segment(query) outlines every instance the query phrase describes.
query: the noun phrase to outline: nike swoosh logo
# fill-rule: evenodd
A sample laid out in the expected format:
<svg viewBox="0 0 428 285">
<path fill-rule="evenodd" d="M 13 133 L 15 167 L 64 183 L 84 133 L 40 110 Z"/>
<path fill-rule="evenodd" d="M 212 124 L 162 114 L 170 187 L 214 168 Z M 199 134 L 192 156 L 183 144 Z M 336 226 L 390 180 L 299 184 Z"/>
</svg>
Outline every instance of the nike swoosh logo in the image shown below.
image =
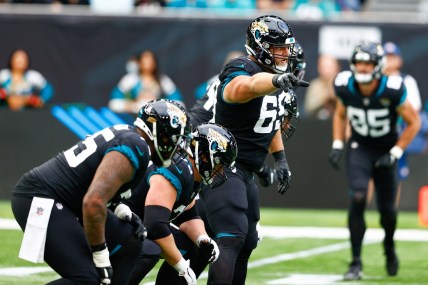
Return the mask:
<svg viewBox="0 0 428 285">
<path fill-rule="evenodd" d="M 179 174 L 182 174 L 183 172 L 183 170 L 180 170 L 175 164 L 175 167 Z"/>
<path fill-rule="evenodd" d="M 244 68 L 244 64 L 239 65 L 235 66 L 236 67 L 240 68 Z"/>
<path fill-rule="evenodd" d="M 142 158 L 144 155 L 144 154 L 138 147 L 137 145 L 136 148 L 138 152 L 138 153 Z"/>
</svg>

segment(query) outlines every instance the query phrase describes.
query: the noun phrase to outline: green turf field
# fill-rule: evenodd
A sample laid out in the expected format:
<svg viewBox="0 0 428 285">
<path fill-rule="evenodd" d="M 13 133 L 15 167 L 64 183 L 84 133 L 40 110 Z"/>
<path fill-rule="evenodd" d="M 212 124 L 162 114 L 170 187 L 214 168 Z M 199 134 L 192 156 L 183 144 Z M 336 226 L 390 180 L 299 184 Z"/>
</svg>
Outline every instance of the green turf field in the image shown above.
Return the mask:
<svg viewBox="0 0 428 285">
<path fill-rule="evenodd" d="M 285 210 L 273 209 L 262 209 L 261 222 L 262 226 L 321 227 L 310 238 L 286 238 L 264 237 L 258 248 L 254 251 L 250 261 L 247 282 L 250 285 L 279 284 L 378 284 L 428 284 L 428 247 L 427 242 L 411 241 L 397 241 L 397 250 L 400 260 L 400 268 L 398 276 L 394 277 L 386 276 L 381 244 L 377 242 L 367 243 L 364 247 L 363 253 L 364 279 L 357 282 L 344 282 L 339 279 L 347 268 L 350 252 L 347 238 L 316 238 L 322 234 L 322 227 L 335 227 L 344 228 L 346 224 L 346 212 L 342 210 L 305 210 L 289 209 Z M 4 276 L 1 271 L 9 267 L 27 267 L 31 266 L 46 267 L 46 264 L 33 264 L 17 258 L 22 235 L 21 231 L 13 230 L 0 230 L 2 248 L 0 252 L 0 285 L 11 285 L 24 284 L 29 285 L 44 284 L 54 279 L 56 273 L 48 272 L 23 276 Z M 417 214 L 413 212 L 401 212 L 399 218 L 398 229 L 409 229 L 428 230 L 418 224 Z M 366 216 L 368 228 L 379 228 L 377 212 L 369 211 Z M 9 202 L 0 202 L 0 218 L 12 218 Z M 153 284 L 154 273 L 140 284 Z M 205 284 L 207 278 L 203 276 L 197 284 Z"/>
</svg>

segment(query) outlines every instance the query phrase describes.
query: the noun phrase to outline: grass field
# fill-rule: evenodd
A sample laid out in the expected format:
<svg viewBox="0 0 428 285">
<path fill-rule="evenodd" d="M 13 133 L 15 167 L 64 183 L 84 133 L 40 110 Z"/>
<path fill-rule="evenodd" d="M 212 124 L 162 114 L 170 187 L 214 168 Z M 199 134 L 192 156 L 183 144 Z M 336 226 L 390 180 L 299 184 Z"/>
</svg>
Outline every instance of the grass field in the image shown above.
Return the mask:
<svg viewBox="0 0 428 285">
<path fill-rule="evenodd" d="M 400 269 L 397 277 L 386 277 L 382 248 L 379 242 L 366 243 L 363 250 L 364 279 L 357 282 L 345 282 L 340 280 L 342 275 L 347 268 L 350 252 L 347 238 L 317 238 L 317 230 L 310 238 L 277 238 L 273 236 L 265 236 L 253 254 L 250 261 L 248 275 L 246 284 L 253 285 L 278 284 L 375 284 L 422 284 L 428 284 L 428 246 L 426 241 L 397 241 L 397 250 L 400 260 Z M 326 227 L 346 228 L 346 212 L 342 210 L 323 210 L 269 209 L 263 208 L 261 222 L 262 226 L 311 227 L 319 227 L 319 234 Z M 46 267 L 46 264 L 33 264 L 17 258 L 22 235 L 21 231 L 13 230 L 1 230 L 0 235 L 2 243 L 2 249 L 0 253 L 0 285 L 13 285 L 24 284 L 29 285 L 44 284 L 55 279 L 56 273 L 48 272 L 23 276 L 5 276 L 2 272 L 5 268 L 14 267 Z M 411 229 L 428 230 L 418 224 L 417 214 L 413 212 L 401 212 L 399 218 L 398 229 Z M 366 218 L 368 228 L 379 228 L 377 212 L 367 211 Z M 0 205 L 0 218 L 13 218 L 8 202 L 2 201 Z M 140 284 L 153 284 L 154 272 Z M 197 284 L 205 284 L 207 278 L 203 276 Z"/>
</svg>

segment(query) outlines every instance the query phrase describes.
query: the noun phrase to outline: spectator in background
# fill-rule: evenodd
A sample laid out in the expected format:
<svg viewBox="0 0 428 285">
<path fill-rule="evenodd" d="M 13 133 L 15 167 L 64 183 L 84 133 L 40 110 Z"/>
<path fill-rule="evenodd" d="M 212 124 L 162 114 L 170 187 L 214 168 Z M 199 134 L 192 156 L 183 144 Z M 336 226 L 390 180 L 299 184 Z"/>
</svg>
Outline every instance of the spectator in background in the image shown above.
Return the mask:
<svg viewBox="0 0 428 285">
<path fill-rule="evenodd" d="M 42 108 L 53 96 L 54 91 L 51 85 L 40 72 L 30 69 L 30 58 L 28 53 L 22 49 L 16 49 L 11 54 L 8 61 L 8 68 L 0 70 L 0 101 L 2 101 L 2 105 L 7 105 L 11 111 L 19 111 L 28 108 Z"/>
<path fill-rule="evenodd" d="M 139 67 L 138 74 L 131 70 L 120 80 L 117 86 L 113 89 L 109 103 L 109 107 L 112 111 L 120 113 L 132 113 L 136 114 L 141 107 L 143 105 L 147 102 L 156 99 L 168 99 L 176 101 L 184 105 L 181 93 L 177 88 L 172 80 L 166 75 L 159 72 L 159 66 L 158 61 L 154 53 L 149 50 L 144 50 L 138 58 Z"/>
<path fill-rule="evenodd" d="M 275 10 L 286 10 L 290 9 L 292 5 L 292 1 L 288 0 L 258 0 L 256 1 L 257 7 L 258 9 Z"/>
<path fill-rule="evenodd" d="M 398 176 L 400 180 L 404 180 L 408 178 L 410 171 L 408 164 L 407 155 L 409 153 L 415 153 L 419 154 L 425 152 L 427 149 L 428 144 L 426 136 L 428 129 L 428 117 L 426 113 L 421 111 L 422 104 L 419 89 L 416 80 L 410 75 L 402 72 L 401 69 L 403 65 L 403 60 L 401 50 L 394 42 L 385 42 L 383 46 L 385 51 L 386 61 L 383 73 L 387 75 L 397 75 L 402 77 L 407 91 L 407 99 L 416 111 L 420 114 L 422 126 L 420 130 L 416 136 L 406 149 L 403 155 L 398 162 Z M 401 118 L 398 120 L 399 131 L 401 132 L 405 128 L 405 124 Z M 399 184 L 397 199 L 397 207 L 400 199 L 402 183 Z"/>
<path fill-rule="evenodd" d="M 340 11 L 340 6 L 333 0 L 296 0 L 292 9 L 298 18 L 311 19 L 318 19 L 327 18 L 331 16 Z"/>
<path fill-rule="evenodd" d="M 318 77 L 312 80 L 309 87 L 307 89 L 304 101 L 304 114 L 309 117 L 312 117 L 324 120 L 330 118 L 334 112 L 336 101 L 336 97 L 334 92 L 333 83 L 334 79 L 340 70 L 340 65 L 337 59 L 330 55 L 320 55 L 318 59 L 318 64 L 317 68 L 318 72 Z"/>
<path fill-rule="evenodd" d="M 386 63 L 384 68 L 383 73 L 387 75 L 398 75 L 403 77 L 405 86 L 407 90 L 407 97 L 409 101 L 418 113 L 421 109 L 421 99 L 419 89 L 416 80 L 411 75 L 401 72 L 401 69 L 403 65 L 403 61 L 401 51 L 399 47 L 395 43 L 391 42 L 385 42 L 384 47 L 386 58 Z"/>
</svg>

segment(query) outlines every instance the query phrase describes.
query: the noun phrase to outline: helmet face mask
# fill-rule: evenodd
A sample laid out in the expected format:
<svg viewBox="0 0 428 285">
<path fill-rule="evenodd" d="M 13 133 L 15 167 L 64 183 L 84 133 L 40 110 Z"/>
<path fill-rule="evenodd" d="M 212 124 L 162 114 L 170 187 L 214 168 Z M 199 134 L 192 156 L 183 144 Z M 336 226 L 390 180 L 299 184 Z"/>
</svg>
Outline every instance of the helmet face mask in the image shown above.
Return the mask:
<svg viewBox="0 0 428 285">
<path fill-rule="evenodd" d="M 350 67 L 357 82 L 363 84 L 367 84 L 371 83 L 374 79 L 378 79 L 381 77 L 383 68 L 385 64 L 385 59 L 383 47 L 379 44 L 370 42 L 364 42 L 359 45 L 355 47 L 350 60 Z M 359 62 L 372 63 L 374 67 L 372 71 L 367 73 L 357 71 L 356 64 Z"/>
<path fill-rule="evenodd" d="M 145 106 L 142 107 L 134 124 L 145 132 L 153 143 L 156 154 L 152 154 L 152 160 L 155 165 L 167 167 L 171 164 L 171 160 L 173 156 L 178 150 L 181 147 L 185 145 L 190 132 L 190 128 L 185 110 L 182 106 L 175 102 L 170 100 L 161 99 L 148 102 Z"/>
<path fill-rule="evenodd" d="M 290 62 L 296 55 L 293 48 L 295 41 L 291 28 L 282 18 L 275 16 L 263 16 L 254 20 L 249 26 L 247 30 L 246 44 L 245 46 L 248 54 L 253 56 L 266 68 L 278 74 L 290 71 Z"/>
<path fill-rule="evenodd" d="M 202 124 L 196 127 L 195 132 L 192 133 L 192 139 L 191 150 L 192 150 L 196 168 L 202 178 L 202 182 L 212 188 L 216 187 L 224 182 L 228 178 L 224 171 L 224 168 L 228 168 L 234 171 L 234 165 L 237 154 L 237 147 L 236 140 L 230 132 L 221 126 L 210 123 L 208 124 Z"/>
<path fill-rule="evenodd" d="M 284 137 L 283 136 L 284 141 L 285 141 L 291 138 L 297 128 L 297 125 L 299 121 L 299 113 L 297 103 L 296 95 L 287 93 L 285 97 L 284 104 L 284 115 L 280 121 L 281 131 Z"/>
<path fill-rule="evenodd" d="M 299 44 L 301 43 L 296 42 L 294 46 L 294 51 L 292 52 L 296 55 L 295 58 L 290 63 L 290 68 L 293 73 L 299 80 L 303 80 L 305 74 L 306 64 L 303 47 Z"/>
</svg>

